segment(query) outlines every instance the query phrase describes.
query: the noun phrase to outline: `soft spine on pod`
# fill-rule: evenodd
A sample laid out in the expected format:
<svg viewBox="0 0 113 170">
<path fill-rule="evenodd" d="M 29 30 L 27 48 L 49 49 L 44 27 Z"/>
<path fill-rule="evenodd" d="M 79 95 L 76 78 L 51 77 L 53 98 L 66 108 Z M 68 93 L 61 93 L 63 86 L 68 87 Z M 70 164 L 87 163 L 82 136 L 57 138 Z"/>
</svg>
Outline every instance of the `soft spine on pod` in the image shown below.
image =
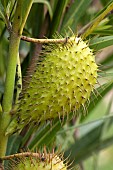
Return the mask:
<svg viewBox="0 0 113 170">
<path fill-rule="evenodd" d="M 88 46 L 86 42 L 84 42 L 81 38 L 75 37 L 71 37 L 66 44 L 59 44 L 51 45 L 44 50 L 43 55 L 45 55 L 43 62 L 39 62 L 35 72 L 31 79 L 30 83 L 23 94 L 23 96 L 18 105 L 17 113 L 15 117 L 11 123 L 7 132 L 8 133 L 12 132 L 15 128 L 14 125 L 20 129 L 30 122 L 36 123 L 39 122 L 52 119 L 56 117 L 63 117 L 71 112 L 76 112 L 81 106 L 85 107 L 85 102 L 89 99 L 90 95 L 93 90 L 95 85 L 97 81 L 97 72 L 98 68 L 95 62 L 95 57 L 92 51 Z M 18 122 L 17 124 L 17 120 L 19 120 Z"/>
</svg>

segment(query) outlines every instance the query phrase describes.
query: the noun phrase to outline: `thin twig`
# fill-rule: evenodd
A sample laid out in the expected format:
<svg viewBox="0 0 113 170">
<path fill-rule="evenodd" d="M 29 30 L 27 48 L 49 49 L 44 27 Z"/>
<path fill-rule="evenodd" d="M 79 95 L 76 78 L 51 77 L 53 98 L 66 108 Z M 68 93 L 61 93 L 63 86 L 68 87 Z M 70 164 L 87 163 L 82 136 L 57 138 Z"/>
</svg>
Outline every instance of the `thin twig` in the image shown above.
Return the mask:
<svg viewBox="0 0 113 170">
<path fill-rule="evenodd" d="M 19 153 L 7 156 L 5 156 L 1 158 L 0 159 L 3 160 L 7 160 L 15 158 L 28 157 L 29 156 L 36 157 L 40 157 L 40 154 L 39 153 L 25 152 L 23 153 Z"/>
<path fill-rule="evenodd" d="M 49 160 L 55 157 L 57 155 L 54 153 L 54 149 L 52 153 L 47 154 L 46 150 L 44 148 L 44 152 L 42 154 L 39 152 L 34 153 L 32 152 L 27 152 L 19 153 L 11 155 L 5 156 L 0 158 L 1 161 L 6 160 L 8 160 L 16 158 L 29 157 L 35 157 L 40 159 L 44 157 L 46 159 L 50 158 L 49 159 Z"/>
<path fill-rule="evenodd" d="M 28 42 L 37 43 L 41 43 L 39 44 L 45 43 L 43 44 L 47 43 L 45 44 L 50 43 L 63 43 L 67 42 L 67 36 L 66 38 L 58 39 L 39 39 L 27 37 L 22 35 L 21 38 L 23 40 Z"/>
</svg>

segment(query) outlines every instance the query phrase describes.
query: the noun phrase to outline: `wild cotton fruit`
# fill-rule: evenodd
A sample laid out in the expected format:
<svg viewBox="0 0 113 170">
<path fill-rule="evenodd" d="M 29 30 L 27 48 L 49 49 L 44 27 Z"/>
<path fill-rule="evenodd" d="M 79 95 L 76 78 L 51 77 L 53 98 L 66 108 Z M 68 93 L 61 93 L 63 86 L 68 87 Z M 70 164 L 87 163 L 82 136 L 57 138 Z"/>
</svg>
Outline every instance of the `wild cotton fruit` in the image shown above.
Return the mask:
<svg viewBox="0 0 113 170">
<path fill-rule="evenodd" d="M 10 166 L 9 169 L 14 170 L 67 170 L 67 165 L 63 163 L 63 162 L 58 155 L 54 154 L 55 153 L 49 154 L 45 154 L 35 153 L 31 153 L 31 155 L 26 157 L 25 156 L 24 157 L 25 153 L 23 153 L 23 157 L 19 158 L 17 156 L 18 160 L 17 158 L 18 161 L 14 161 L 14 159 L 11 164 L 10 162 Z"/>
<path fill-rule="evenodd" d="M 34 123 L 40 122 L 57 117 L 63 117 L 71 112 L 76 112 L 82 105 L 84 108 L 85 102 L 89 99 L 91 92 L 93 90 L 95 85 L 97 81 L 97 66 L 95 62 L 95 57 L 92 51 L 88 46 L 86 42 L 84 42 L 81 38 L 75 37 L 71 37 L 65 44 L 51 45 L 43 52 L 45 56 L 42 62 L 39 62 L 36 71 L 32 77 L 30 82 L 24 93 L 22 98 L 19 103 L 16 115 L 11 123 L 7 132 L 8 133 L 12 132 L 12 129 L 15 129 L 15 125 L 19 129 L 20 129 L 29 123 L 33 122 Z M 18 121 L 19 124 L 17 126 L 17 119 Z"/>
</svg>

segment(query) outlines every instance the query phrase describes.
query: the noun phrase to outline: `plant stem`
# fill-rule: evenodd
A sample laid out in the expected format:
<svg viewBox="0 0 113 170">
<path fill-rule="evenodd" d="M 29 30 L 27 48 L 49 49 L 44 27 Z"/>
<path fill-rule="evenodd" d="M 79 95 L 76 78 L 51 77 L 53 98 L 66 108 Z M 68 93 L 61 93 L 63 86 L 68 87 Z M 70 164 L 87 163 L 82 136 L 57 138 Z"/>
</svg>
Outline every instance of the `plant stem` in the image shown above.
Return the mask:
<svg viewBox="0 0 113 170">
<path fill-rule="evenodd" d="M 69 38 L 68 37 L 59 39 L 40 39 L 32 38 L 24 36 L 21 36 L 21 39 L 28 42 L 37 43 L 41 44 L 45 43 L 43 44 L 52 43 L 66 43 Z"/>
<path fill-rule="evenodd" d="M 0 157 L 4 156 L 6 151 L 7 142 L 8 138 L 8 136 L 5 136 L 5 131 L 10 121 L 10 115 L 9 113 L 12 107 L 13 93 L 14 92 L 15 76 L 17 60 L 17 56 L 19 47 L 20 39 L 19 31 L 21 23 L 21 6 L 22 0 L 18 0 L 16 10 L 13 24 L 12 29 L 12 30 L 9 43 L 9 50 L 8 63 L 6 75 L 5 88 L 5 90 L 3 100 L 2 109 L 3 107 L 3 112 L 1 116 L 0 123 L 0 136 L 2 140 L 0 140 Z"/>
<path fill-rule="evenodd" d="M 10 111 L 12 107 L 13 95 L 14 92 L 15 78 L 16 69 L 17 61 L 18 54 L 20 41 L 22 31 L 31 7 L 32 3 L 33 0 L 28 0 L 27 3 L 28 5 L 26 9 L 23 10 L 26 11 L 26 15 L 24 12 L 24 17 L 22 11 L 23 3 L 27 1 L 23 0 L 18 0 L 17 3 L 16 9 L 14 17 L 13 26 L 12 24 L 12 29 L 10 37 L 9 46 L 9 50 L 8 63 L 6 75 L 5 88 L 3 100 L 2 106 L 3 110 L 3 112 L 0 116 L 0 138 L 3 140 L 0 140 L 0 157 L 2 157 L 5 155 L 6 151 L 8 136 L 5 136 L 5 131 L 9 123 L 11 118 L 10 115 Z"/>
<path fill-rule="evenodd" d="M 1 159 L 3 160 L 7 160 L 17 158 L 26 157 L 30 156 L 29 157 L 33 156 L 31 157 L 35 157 L 39 158 L 40 156 L 40 154 L 38 153 L 26 152 L 22 152 L 24 153 L 19 153 L 7 156 L 2 157 Z"/>
</svg>

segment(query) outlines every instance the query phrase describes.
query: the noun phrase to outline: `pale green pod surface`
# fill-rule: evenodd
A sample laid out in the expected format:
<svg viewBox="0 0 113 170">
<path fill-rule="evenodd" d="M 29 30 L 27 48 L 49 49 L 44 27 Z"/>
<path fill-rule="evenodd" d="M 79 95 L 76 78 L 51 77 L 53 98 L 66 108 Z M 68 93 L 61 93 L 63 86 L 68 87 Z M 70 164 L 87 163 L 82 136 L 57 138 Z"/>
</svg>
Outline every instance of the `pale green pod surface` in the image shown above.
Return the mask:
<svg viewBox="0 0 113 170">
<path fill-rule="evenodd" d="M 81 38 L 75 37 L 71 37 L 66 44 L 50 45 L 44 52 L 48 54 L 46 54 L 43 61 L 38 64 L 36 71 L 32 77 L 31 81 L 26 89 L 22 98 L 19 104 L 18 109 L 16 114 L 16 118 L 19 117 L 19 123 L 25 125 L 31 122 L 37 123 L 43 121 L 57 117 L 63 117 L 71 112 L 75 112 L 81 107 L 79 106 L 84 106 L 85 102 L 89 99 L 91 92 L 92 92 L 97 81 L 97 72 L 98 68 L 95 62 L 95 57 L 92 51 L 88 46 L 86 42 L 84 42 Z M 10 132 L 10 126 L 9 128 L 9 134 Z M 18 126 L 19 129 L 19 125 Z"/>
</svg>

